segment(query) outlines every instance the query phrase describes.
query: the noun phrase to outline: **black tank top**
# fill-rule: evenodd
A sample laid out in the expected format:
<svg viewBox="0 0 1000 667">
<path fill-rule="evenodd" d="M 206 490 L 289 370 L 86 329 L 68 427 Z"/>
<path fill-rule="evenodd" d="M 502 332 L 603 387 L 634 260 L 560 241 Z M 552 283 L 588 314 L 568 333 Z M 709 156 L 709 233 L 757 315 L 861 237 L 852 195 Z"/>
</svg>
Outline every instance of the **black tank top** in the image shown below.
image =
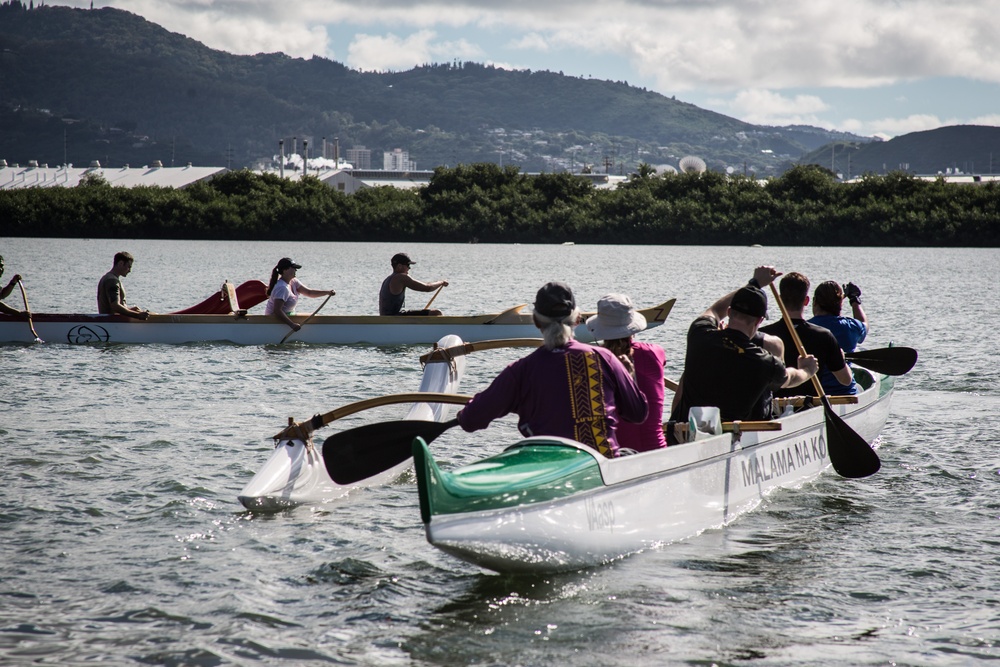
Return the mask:
<svg viewBox="0 0 1000 667">
<path fill-rule="evenodd" d="M 390 282 L 394 274 L 392 274 L 385 279 L 381 286 L 379 294 L 379 315 L 386 316 L 396 315 L 401 312 L 405 303 L 405 288 L 400 294 L 396 295 L 392 294 L 390 290 Z"/>
</svg>

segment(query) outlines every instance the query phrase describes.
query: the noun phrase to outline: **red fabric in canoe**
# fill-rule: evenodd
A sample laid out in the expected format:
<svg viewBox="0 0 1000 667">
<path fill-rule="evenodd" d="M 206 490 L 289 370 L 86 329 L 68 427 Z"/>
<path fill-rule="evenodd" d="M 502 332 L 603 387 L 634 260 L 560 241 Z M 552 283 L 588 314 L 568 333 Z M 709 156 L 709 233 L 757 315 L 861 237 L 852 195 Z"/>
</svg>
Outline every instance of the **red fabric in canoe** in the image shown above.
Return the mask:
<svg viewBox="0 0 1000 667">
<path fill-rule="evenodd" d="M 266 300 L 266 285 L 258 280 L 249 280 L 236 287 L 235 290 L 240 309 L 247 310 Z M 171 313 L 172 314 L 227 314 L 231 312 L 221 289 L 202 302 L 194 306 Z"/>
</svg>

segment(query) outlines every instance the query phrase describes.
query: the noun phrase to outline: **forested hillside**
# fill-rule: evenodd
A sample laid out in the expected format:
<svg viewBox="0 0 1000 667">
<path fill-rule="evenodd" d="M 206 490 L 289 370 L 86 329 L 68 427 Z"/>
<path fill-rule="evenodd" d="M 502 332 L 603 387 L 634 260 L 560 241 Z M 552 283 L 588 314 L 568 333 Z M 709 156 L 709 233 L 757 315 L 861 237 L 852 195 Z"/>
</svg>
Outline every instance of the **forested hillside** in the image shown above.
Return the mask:
<svg viewBox="0 0 1000 667">
<path fill-rule="evenodd" d="M 429 65 L 402 72 L 359 72 L 324 58 L 298 59 L 279 54 L 230 55 L 166 30 L 132 13 L 110 8 L 87 10 L 48 6 L 28 8 L 18 0 L 7 0 L 0 8 L 0 156 L 9 162 L 84 163 L 100 158 L 111 166 L 160 159 L 166 164 L 193 163 L 239 167 L 276 154 L 278 139 L 309 139 L 315 156 L 324 137 L 343 148 L 364 144 L 378 155 L 394 148 L 407 149 L 419 168 L 485 161 L 515 164 L 527 171 L 560 171 L 590 165 L 593 170 L 629 173 L 640 163 L 675 165 L 686 154 L 701 156 L 713 170 L 732 169 L 762 176 L 778 173 L 828 138 L 865 139 L 812 128 L 771 128 L 755 126 L 625 83 L 570 77 L 554 72 L 510 71 L 469 62 Z"/>
</svg>

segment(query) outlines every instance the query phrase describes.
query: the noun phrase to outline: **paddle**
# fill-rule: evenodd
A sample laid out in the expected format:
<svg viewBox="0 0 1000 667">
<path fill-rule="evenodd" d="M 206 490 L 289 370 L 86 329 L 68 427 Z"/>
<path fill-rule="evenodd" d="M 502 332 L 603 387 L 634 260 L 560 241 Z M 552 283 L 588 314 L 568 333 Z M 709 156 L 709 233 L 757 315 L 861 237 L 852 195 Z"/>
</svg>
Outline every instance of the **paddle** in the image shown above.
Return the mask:
<svg viewBox="0 0 1000 667">
<path fill-rule="evenodd" d="M 417 436 L 429 443 L 447 430 L 459 424 L 457 418 L 446 422 L 415 420 L 404 420 L 371 424 L 337 433 L 327 438 L 323 445 L 323 456 L 327 471 L 332 480 L 339 485 L 353 484 L 381 473 L 409 459 L 412 455 L 412 443 Z"/>
<path fill-rule="evenodd" d="M 425 310 L 429 309 L 431 305 L 441 291 L 445 285 L 441 285 L 435 292 L 431 298 L 426 305 L 424 309 Z"/>
<path fill-rule="evenodd" d="M 442 403 L 464 405 L 473 397 L 464 395 L 434 392 L 410 392 L 376 397 L 355 402 L 335 409 L 323 414 L 317 414 L 310 419 L 296 424 L 290 417 L 290 425 L 274 436 L 273 440 L 290 439 L 298 438 L 306 440 L 313 431 L 346 416 L 377 407 L 403 403 Z"/>
<path fill-rule="evenodd" d="M 543 344 L 543 339 L 524 338 L 526 339 L 501 339 L 472 342 L 445 348 L 436 347 L 430 352 L 420 356 L 420 361 L 422 366 L 431 361 L 445 361 L 477 351 L 493 349 L 520 347 L 538 347 Z"/>
<path fill-rule="evenodd" d="M 867 441 L 855 432 L 834 410 L 819 381 L 815 374 L 811 379 L 816 390 L 823 404 L 826 422 L 827 446 L 833 468 L 842 476 L 850 478 L 859 478 L 868 476 L 878 471 L 881 465 L 879 457 Z M 773 282 L 770 286 L 773 295 L 782 313 L 783 318 L 800 356 L 806 356 L 807 353 Z"/>
<path fill-rule="evenodd" d="M 23 284 L 23 280 L 18 280 L 18 285 L 20 289 L 25 307 L 25 309 L 30 330 L 35 339 L 34 341 L 39 343 L 44 342 L 38 335 L 33 326 L 33 324 L 30 309 Z"/>
<path fill-rule="evenodd" d="M 849 361 L 860 366 L 881 374 L 895 376 L 903 375 L 910 371 L 916 363 L 918 355 L 917 350 L 907 347 L 890 347 L 874 349 L 862 350 L 845 353 L 845 358 Z"/>
<path fill-rule="evenodd" d="M 312 313 L 301 323 L 298 331 L 317 314 L 326 304 L 329 300 L 334 294 L 331 292 L 319 307 Z M 279 344 L 283 344 L 290 336 L 297 332 L 297 330 L 293 329 L 283 337 Z"/>
</svg>

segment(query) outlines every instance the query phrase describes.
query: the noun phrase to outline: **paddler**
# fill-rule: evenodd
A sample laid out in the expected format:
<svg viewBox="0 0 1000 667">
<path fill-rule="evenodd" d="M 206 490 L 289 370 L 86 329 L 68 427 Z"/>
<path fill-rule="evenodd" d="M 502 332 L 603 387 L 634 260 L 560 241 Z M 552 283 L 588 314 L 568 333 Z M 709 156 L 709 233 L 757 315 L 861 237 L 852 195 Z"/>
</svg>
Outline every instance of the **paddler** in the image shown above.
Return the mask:
<svg viewBox="0 0 1000 667">
<path fill-rule="evenodd" d="M 495 419 L 514 413 L 518 415 L 518 428 L 523 436 L 556 436 L 568 438 L 590 446 L 608 458 L 618 456 L 619 445 L 615 429 L 621 421 L 640 423 L 647 417 L 647 400 L 636 383 L 630 361 L 625 357 L 628 368 L 611 350 L 574 341 L 573 330 L 581 318 L 571 288 L 560 282 L 549 282 L 536 295 L 533 314 L 534 323 L 542 333 L 544 344 L 527 356 L 508 365 L 493 381 L 487 389 L 475 395 L 456 416 L 463 430 L 470 432 L 482 429 Z"/>
<path fill-rule="evenodd" d="M 295 314 L 295 308 L 300 296 L 315 298 L 335 295 L 335 290 L 317 290 L 306 287 L 296 276 L 297 270 L 302 267 L 287 257 L 280 259 L 272 270 L 269 284 L 266 291 L 268 298 L 265 307 L 264 315 L 275 315 L 290 327 L 294 331 L 301 330 L 301 325 L 293 321 L 290 316 Z"/>
<path fill-rule="evenodd" d="M 0 289 L 0 314 L 13 315 L 20 315 L 26 312 L 10 307 L 3 303 L 3 299 L 7 298 L 13 290 L 14 286 L 21 280 L 20 274 L 15 274 L 6 286 Z M 0 256 L 0 276 L 2 276 L 4 271 L 4 261 L 2 256 Z"/>
<path fill-rule="evenodd" d="M 150 313 L 135 306 L 127 306 L 126 295 L 121 279 L 129 274 L 134 262 L 134 258 L 130 253 L 122 251 L 115 254 L 112 269 L 100 279 L 97 294 L 98 312 L 102 314 L 122 315 L 128 317 L 144 320 L 148 319 Z"/>
<path fill-rule="evenodd" d="M 397 253 L 391 258 L 392 274 L 385 278 L 381 286 L 379 294 L 379 314 L 383 316 L 406 315 L 441 316 L 442 312 L 436 309 L 404 310 L 405 302 L 405 292 L 407 288 L 421 292 L 432 292 L 449 285 L 448 281 L 442 280 L 426 283 L 417 280 L 409 275 L 410 266 L 415 264 L 406 253 Z"/>
</svg>

